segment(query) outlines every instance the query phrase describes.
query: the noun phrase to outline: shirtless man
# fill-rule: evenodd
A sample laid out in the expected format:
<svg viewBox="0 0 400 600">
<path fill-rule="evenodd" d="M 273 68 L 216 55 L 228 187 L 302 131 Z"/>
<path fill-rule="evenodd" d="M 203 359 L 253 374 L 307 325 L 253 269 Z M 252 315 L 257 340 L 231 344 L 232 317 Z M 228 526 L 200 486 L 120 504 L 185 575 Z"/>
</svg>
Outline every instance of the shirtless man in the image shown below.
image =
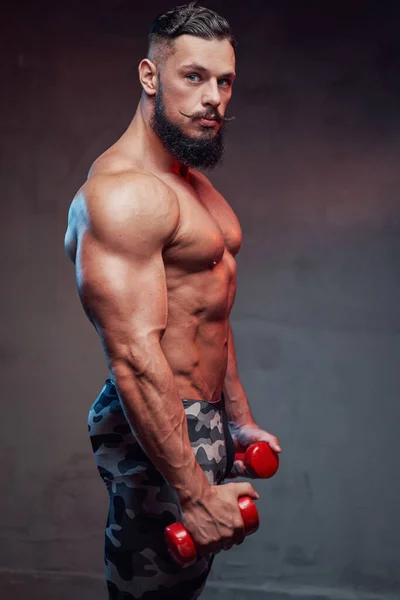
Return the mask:
<svg viewBox="0 0 400 600">
<path fill-rule="evenodd" d="M 258 496 L 249 482 L 221 484 L 232 466 L 233 448 L 263 440 L 280 453 L 278 438 L 256 426 L 238 375 L 229 317 L 236 291 L 235 257 L 241 245 L 241 229 L 233 210 L 198 168 L 212 168 L 221 159 L 225 115 L 235 76 L 235 44 L 227 22 L 213 11 L 190 4 L 158 16 L 151 29 L 148 56 L 139 63 L 139 76 L 143 91 L 135 116 L 124 135 L 94 163 L 87 180 L 72 202 L 65 241 L 66 251 L 76 266 L 77 283 L 82 304 L 103 343 L 110 375 L 89 413 L 89 430 L 97 466 L 110 494 L 110 505 L 105 538 L 105 565 L 109 599 L 180 600 L 199 598 L 215 553 L 244 541 L 244 529 L 237 502 L 240 495 Z M 197 546 L 199 557 L 194 565 L 183 570 L 170 559 L 162 536 L 165 526 L 177 520 L 183 521 Z"/>
</svg>

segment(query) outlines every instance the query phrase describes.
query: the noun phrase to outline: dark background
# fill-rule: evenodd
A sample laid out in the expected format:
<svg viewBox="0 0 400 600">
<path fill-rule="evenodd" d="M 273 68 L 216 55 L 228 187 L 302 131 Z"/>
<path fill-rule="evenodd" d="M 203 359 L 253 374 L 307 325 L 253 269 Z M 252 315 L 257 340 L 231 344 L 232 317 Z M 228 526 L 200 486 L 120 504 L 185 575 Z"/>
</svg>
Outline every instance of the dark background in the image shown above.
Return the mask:
<svg viewBox="0 0 400 600">
<path fill-rule="evenodd" d="M 238 294 L 232 317 L 240 374 L 260 425 L 279 435 L 284 450 L 279 474 L 269 482 L 257 482 L 262 528 L 244 544 L 217 557 L 205 598 L 354 600 L 396 599 L 400 597 L 400 477 L 399 473 L 400 229 L 400 11 L 398 2 L 309 0 L 225 2 L 208 0 L 204 4 L 227 17 L 238 39 L 236 81 L 230 111 L 237 119 L 229 129 L 224 163 L 210 177 L 236 211 L 244 232 L 243 248 L 238 257 Z M 106 0 L 85 2 L 10 3 L 2 12 L 0 121 L 1 135 L 1 306 L 0 367 L 2 396 L 0 463 L 0 564 L 3 598 L 102 598 L 102 545 L 107 503 L 106 492 L 96 470 L 87 435 L 86 415 L 107 374 L 102 349 L 80 306 L 71 265 L 64 254 L 63 240 L 69 203 L 85 178 L 92 161 L 124 132 L 134 113 L 140 94 L 136 67 L 146 51 L 146 37 L 152 19 L 174 3 Z"/>
</svg>

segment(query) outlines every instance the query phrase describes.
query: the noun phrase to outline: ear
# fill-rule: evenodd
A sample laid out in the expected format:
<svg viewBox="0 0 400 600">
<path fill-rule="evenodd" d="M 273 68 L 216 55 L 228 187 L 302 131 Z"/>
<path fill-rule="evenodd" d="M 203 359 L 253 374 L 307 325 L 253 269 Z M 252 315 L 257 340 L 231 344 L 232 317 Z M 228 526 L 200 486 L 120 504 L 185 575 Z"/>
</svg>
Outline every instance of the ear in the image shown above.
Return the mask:
<svg viewBox="0 0 400 600">
<path fill-rule="evenodd" d="M 157 90 L 157 69 L 154 63 L 150 59 L 146 58 L 140 62 L 138 69 L 139 73 L 139 79 L 145 93 L 150 96 L 154 96 Z"/>
</svg>

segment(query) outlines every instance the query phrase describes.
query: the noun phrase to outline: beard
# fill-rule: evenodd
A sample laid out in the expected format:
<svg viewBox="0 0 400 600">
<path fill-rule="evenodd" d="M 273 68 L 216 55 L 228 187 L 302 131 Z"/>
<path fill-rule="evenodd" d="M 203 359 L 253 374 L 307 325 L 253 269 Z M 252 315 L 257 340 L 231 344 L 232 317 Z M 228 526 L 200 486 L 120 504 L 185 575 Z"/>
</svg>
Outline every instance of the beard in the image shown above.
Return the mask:
<svg viewBox="0 0 400 600">
<path fill-rule="evenodd" d="M 209 170 L 213 169 L 217 164 L 221 163 L 224 150 L 224 134 L 226 122 L 222 121 L 218 131 L 215 135 L 211 128 L 204 127 L 204 133 L 198 137 L 191 136 L 183 132 L 180 126 L 171 121 L 166 114 L 161 85 L 159 80 L 159 87 L 154 99 L 154 107 L 153 114 L 150 121 L 150 125 L 163 144 L 166 150 L 178 161 L 187 167 L 198 168 Z"/>
</svg>

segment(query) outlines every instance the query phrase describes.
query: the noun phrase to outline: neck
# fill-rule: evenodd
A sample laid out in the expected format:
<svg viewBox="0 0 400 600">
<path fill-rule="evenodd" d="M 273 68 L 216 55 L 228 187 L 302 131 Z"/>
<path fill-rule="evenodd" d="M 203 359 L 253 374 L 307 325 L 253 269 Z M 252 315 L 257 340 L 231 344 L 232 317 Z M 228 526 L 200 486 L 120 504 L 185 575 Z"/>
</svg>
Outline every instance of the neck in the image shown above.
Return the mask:
<svg viewBox="0 0 400 600">
<path fill-rule="evenodd" d="M 178 175 L 189 181 L 189 167 L 185 166 L 178 162 L 177 162 L 173 165 L 172 170 L 173 172 Z"/>
<path fill-rule="evenodd" d="M 121 139 L 126 143 L 130 154 L 136 153 L 144 169 L 161 171 L 165 173 L 175 173 L 183 177 L 188 181 L 189 175 L 189 168 L 178 161 L 167 151 L 161 141 L 153 130 L 150 124 L 150 112 L 149 101 L 142 98 L 138 106 L 135 114 L 130 124 Z"/>
</svg>

